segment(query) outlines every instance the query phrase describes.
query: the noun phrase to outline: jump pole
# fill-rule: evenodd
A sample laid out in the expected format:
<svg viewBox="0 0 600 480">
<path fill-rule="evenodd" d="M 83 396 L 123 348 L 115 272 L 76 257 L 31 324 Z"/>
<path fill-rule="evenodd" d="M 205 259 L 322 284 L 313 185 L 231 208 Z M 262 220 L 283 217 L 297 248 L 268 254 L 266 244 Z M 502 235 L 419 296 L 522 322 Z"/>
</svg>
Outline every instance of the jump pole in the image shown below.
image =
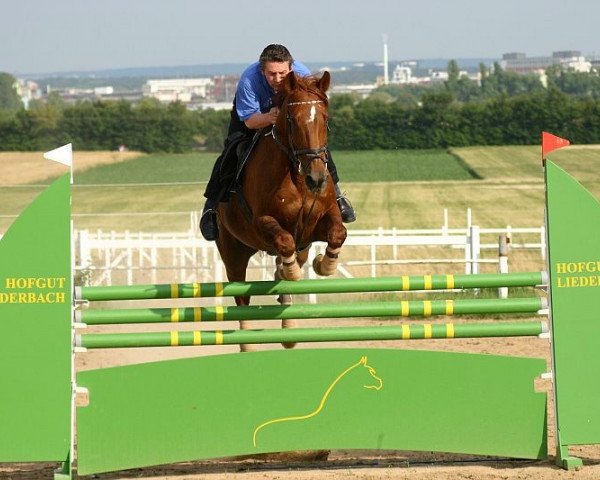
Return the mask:
<svg viewBox="0 0 600 480">
<path fill-rule="evenodd" d="M 345 304 L 309 304 L 287 305 L 238 306 L 130 309 L 81 310 L 76 312 L 76 322 L 88 325 L 181 322 L 220 321 L 296 319 L 345 318 L 368 317 L 388 317 L 393 320 L 399 317 L 445 315 L 521 313 L 537 313 L 547 308 L 546 299 L 541 297 L 526 298 L 458 300 L 405 301 L 373 302 L 360 302 Z"/>
<path fill-rule="evenodd" d="M 378 292 L 428 290 L 542 286 L 547 285 L 548 277 L 545 272 L 520 272 L 501 274 L 441 275 L 405 276 L 374 278 L 324 279 L 300 280 L 295 282 L 282 280 L 274 281 L 205 283 L 143 285 L 88 287 L 75 287 L 75 300 L 99 301 L 188 298 L 293 294 Z"/>
<path fill-rule="evenodd" d="M 392 326 L 364 327 L 309 328 L 253 330 L 181 331 L 122 334 L 84 334 L 76 336 L 76 346 L 89 349 L 108 348 L 169 347 L 180 346 L 255 344 L 295 342 L 371 341 L 380 340 L 412 340 L 466 338 L 480 338 L 526 336 L 537 336 L 549 332 L 545 322 L 533 322 L 512 322 L 473 324 L 404 324 Z"/>
</svg>

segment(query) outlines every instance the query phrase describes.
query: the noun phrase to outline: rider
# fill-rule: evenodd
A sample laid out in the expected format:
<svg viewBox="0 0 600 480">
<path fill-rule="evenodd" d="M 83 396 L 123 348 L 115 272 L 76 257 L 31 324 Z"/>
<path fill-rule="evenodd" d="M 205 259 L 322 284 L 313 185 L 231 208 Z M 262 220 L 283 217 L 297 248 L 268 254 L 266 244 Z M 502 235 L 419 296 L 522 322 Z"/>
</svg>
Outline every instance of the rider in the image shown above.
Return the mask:
<svg viewBox="0 0 600 480">
<path fill-rule="evenodd" d="M 233 103 L 227 139 L 224 141 L 226 150 L 233 138 L 242 134 L 250 139 L 258 129 L 275 124 L 278 113 L 278 108 L 272 106 L 272 98 L 280 83 L 291 70 L 299 76 L 311 75 L 309 69 L 300 62 L 294 60 L 286 47 L 276 44 L 271 44 L 266 47 L 261 54 L 259 60 L 248 67 L 243 73 L 239 81 Z M 222 190 L 220 179 L 221 164 L 225 155 L 221 155 L 216 161 L 204 194 L 206 201 L 200 221 L 201 232 L 206 240 L 216 240 L 218 233 L 216 214 L 216 209 Z M 355 221 L 356 217 L 354 209 L 348 200 L 339 190 L 337 172 L 329 151 L 328 168 L 334 182 L 337 202 L 344 222 L 349 223 Z"/>
</svg>

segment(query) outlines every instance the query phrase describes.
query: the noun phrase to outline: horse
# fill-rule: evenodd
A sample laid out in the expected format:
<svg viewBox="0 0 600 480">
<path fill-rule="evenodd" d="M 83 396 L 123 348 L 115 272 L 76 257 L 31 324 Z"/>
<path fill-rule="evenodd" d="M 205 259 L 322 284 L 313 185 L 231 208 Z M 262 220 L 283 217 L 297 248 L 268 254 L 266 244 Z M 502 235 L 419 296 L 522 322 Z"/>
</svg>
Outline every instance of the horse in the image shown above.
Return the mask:
<svg viewBox="0 0 600 480">
<path fill-rule="evenodd" d="M 314 241 L 327 242 L 326 253 L 315 258 L 313 268 L 318 275 L 329 276 L 336 272 L 338 255 L 347 235 L 337 203 L 333 183 L 327 168 L 328 99 L 326 93 L 330 83 L 330 73 L 325 71 L 321 77 L 298 77 L 291 71 L 282 82 L 273 103 L 280 108 L 273 128 L 261 130 L 261 137 L 248 158 L 240 186 L 243 199 L 234 192 L 227 203 L 221 202 L 217 208 L 219 232 L 216 242 L 229 281 L 244 281 L 249 260 L 258 250 L 277 256 L 275 279 L 298 280 L 302 275 L 301 268 L 307 259 L 309 248 Z M 250 296 L 237 296 L 235 300 L 237 306 L 250 304 Z M 294 321 L 284 320 L 282 325 L 285 329 L 296 325 Z M 279 298 L 281 304 L 291 303 L 291 298 Z M 250 328 L 246 321 L 240 321 L 240 329 Z M 251 346 L 241 346 L 242 351 L 253 350 Z M 287 348 L 292 348 L 295 344 L 283 344 Z"/>
</svg>

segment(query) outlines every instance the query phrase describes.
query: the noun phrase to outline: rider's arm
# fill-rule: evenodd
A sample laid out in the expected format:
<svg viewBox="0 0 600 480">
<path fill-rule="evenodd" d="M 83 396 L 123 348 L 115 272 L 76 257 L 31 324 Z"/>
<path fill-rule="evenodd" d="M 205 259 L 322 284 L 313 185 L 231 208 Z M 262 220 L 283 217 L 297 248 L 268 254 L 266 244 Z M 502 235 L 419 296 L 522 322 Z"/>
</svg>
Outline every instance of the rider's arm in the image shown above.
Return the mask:
<svg viewBox="0 0 600 480">
<path fill-rule="evenodd" d="M 277 118 L 278 110 L 275 106 L 269 112 L 265 113 L 256 113 L 252 115 L 246 120 L 244 122 L 246 126 L 250 129 L 256 130 L 274 124 Z"/>
</svg>

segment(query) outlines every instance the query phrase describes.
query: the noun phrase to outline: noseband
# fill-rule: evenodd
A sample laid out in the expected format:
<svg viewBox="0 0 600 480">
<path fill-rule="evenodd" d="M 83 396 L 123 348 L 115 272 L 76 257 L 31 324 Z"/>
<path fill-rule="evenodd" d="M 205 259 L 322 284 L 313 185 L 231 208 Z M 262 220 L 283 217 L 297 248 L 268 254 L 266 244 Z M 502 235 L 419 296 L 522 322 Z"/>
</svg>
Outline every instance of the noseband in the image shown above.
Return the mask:
<svg viewBox="0 0 600 480">
<path fill-rule="evenodd" d="M 328 146 L 326 144 L 318 148 L 306 148 L 296 149 L 293 142 L 292 135 L 293 123 L 289 111 L 289 107 L 292 105 L 314 105 L 319 103 L 323 103 L 323 100 L 314 100 L 310 101 L 305 101 L 289 102 L 287 105 L 286 116 L 288 139 L 288 146 L 284 145 L 277 133 L 274 125 L 270 133 L 277 144 L 286 154 L 300 173 L 302 167 L 302 163 L 299 157 L 306 157 L 310 160 L 316 159 L 318 158 L 326 164 L 328 160 Z"/>
</svg>

